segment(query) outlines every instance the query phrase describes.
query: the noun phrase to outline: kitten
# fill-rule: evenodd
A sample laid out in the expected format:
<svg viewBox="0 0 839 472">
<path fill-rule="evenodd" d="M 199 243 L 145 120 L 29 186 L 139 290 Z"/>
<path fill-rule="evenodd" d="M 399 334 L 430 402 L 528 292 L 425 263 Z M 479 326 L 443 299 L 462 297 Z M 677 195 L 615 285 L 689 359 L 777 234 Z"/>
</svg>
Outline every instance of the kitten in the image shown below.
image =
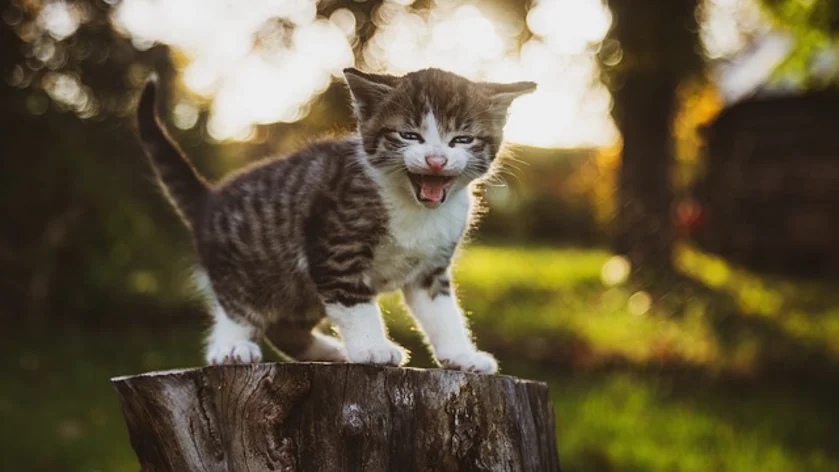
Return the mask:
<svg viewBox="0 0 839 472">
<path fill-rule="evenodd" d="M 407 352 L 388 338 L 377 301 L 377 294 L 400 289 L 407 305 L 423 331 L 440 366 L 481 373 L 496 373 L 496 359 L 475 347 L 451 285 L 451 259 L 470 221 L 472 198 L 470 185 L 488 173 L 498 152 L 509 105 L 516 97 L 535 90 L 535 83 L 477 83 L 437 69 L 420 70 L 401 77 L 363 73 L 355 69 L 344 70 L 358 122 L 358 134 L 342 139 L 320 142 L 283 159 L 265 160 L 212 185 L 201 177 L 164 130 L 156 114 L 154 81 L 147 85 L 138 104 L 138 126 L 145 151 L 168 198 L 192 232 L 211 303 L 214 323 L 206 345 L 206 361 L 211 364 L 260 362 L 262 354 L 256 342 L 264 334 L 282 351 L 300 360 L 400 365 L 407 361 Z M 344 342 L 313 329 L 325 316 L 335 325 Z"/>
</svg>

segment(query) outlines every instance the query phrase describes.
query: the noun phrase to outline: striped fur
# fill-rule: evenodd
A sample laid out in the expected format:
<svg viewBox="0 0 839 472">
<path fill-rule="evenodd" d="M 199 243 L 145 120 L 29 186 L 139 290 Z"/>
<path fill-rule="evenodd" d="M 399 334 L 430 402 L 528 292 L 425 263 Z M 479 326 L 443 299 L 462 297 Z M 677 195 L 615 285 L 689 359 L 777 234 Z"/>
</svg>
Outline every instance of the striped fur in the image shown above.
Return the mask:
<svg viewBox="0 0 839 472">
<path fill-rule="evenodd" d="M 380 292 L 403 289 L 409 306 L 425 330 L 441 365 L 483 372 L 495 371 L 494 359 L 474 348 L 452 290 L 449 265 L 458 243 L 469 225 L 472 203 L 469 185 L 487 173 L 497 154 L 507 107 L 515 96 L 533 90 L 533 84 L 478 84 L 439 70 L 424 70 L 401 77 L 370 75 L 349 68 L 345 73 L 359 121 L 359 134 L 341 139 L 319 142 L 285 158 L 266 160 L 230 175 L 218 184 L 206 184 L 165 132 L 155 114 L 154 84 L 149 84 L 141 97 L 138 116 L 140 134 L 155 172 L 170 199 L 192 231 L 214 316 L 214 328 L 208 340 L 207 359 L 209 363 L 256 362 L 262 357 L 255 340 L 263 333 L 289 354 L 302 359 L 402 364 L 408 353 L 388 340 L 375 299 Z M 425 156 L 432 152 L 448 158 L 444 171 L 454 183 L 434 206 L 419 202 L 420 188 L 409 177 L 409 172 L 425 173 Z M 313 332 L 313 328 L 326 316 L 338 327 L 344 342 Z M 440 345 L 439 327 L 449 322 L 427 312 L 431 307 L 455 321 L 453 332 L 443 336 L 452 349 Z M 453 136 L 474 136 L 474 141 L 455 144 Z M 409 130 L 424 136 L 407 143 L 404 137 Z"/>
</svg>

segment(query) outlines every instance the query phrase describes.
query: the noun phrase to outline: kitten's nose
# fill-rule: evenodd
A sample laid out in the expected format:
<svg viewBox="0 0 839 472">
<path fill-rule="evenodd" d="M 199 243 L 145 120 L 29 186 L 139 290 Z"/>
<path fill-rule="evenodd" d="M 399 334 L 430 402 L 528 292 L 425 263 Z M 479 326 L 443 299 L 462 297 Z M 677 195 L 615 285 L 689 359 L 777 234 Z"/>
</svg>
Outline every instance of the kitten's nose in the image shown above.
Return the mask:
<svg viewBox="0 0 839 472">
<path fill-rule="evenodd" d="M 428 155 L 425 159 L 427 164 L 430 171 L 434 173 L 441 172 L 445 166 L 447 162 L 447 158 L 439 155 Z"/>
</svg>

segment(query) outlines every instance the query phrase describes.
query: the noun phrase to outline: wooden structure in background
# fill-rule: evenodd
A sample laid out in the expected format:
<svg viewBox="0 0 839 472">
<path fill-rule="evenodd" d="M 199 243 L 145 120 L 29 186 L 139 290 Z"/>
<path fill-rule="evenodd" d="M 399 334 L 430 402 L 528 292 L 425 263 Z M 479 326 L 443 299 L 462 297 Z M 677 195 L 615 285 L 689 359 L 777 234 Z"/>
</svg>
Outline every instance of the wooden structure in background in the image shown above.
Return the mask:
<svg viewBox="0 0 839 472">
<path fill-rule="evenodd" d="M 554 418 L 546 384 L 500 376 L 479 375 L 453 371 L 410 369 L 347 364 L 262 364 L 247 366 L 228 366 L 152 373 L 112 379 L 121 401 L 132 444 L 144 471 L 464 471 L 558 471 Z"/>
<path fill-rule="evenodd" d="M 805 95 L 754 99 L 736 104 L 726 109 L 705 131 L 707 146 L 707 165 L 705 177 L 696 190 L 705 217 L 705 222 L 696 237 L 698 244 L 705 249 L 750 268 L 763 271 L 814 276 L 839 275 L 839 93 L 819 92 Z"/>
</svg>

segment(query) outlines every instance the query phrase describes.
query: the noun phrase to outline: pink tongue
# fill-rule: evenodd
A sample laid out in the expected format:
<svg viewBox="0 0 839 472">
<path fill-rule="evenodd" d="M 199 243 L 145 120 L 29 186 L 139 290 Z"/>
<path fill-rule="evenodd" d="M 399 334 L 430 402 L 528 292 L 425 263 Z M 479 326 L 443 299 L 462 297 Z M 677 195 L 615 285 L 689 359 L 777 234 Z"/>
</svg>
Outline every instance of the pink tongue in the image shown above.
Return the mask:
<svg viewBox="0 0 839 472">
<path fill-rule="evenodd" d="M 420 195 L 421 199 L 433 202 L 438 202 L 442 201 L 445 189 L 445 180 L 440 178 L 422 176 L 420 184 Z"/>
</svg>

